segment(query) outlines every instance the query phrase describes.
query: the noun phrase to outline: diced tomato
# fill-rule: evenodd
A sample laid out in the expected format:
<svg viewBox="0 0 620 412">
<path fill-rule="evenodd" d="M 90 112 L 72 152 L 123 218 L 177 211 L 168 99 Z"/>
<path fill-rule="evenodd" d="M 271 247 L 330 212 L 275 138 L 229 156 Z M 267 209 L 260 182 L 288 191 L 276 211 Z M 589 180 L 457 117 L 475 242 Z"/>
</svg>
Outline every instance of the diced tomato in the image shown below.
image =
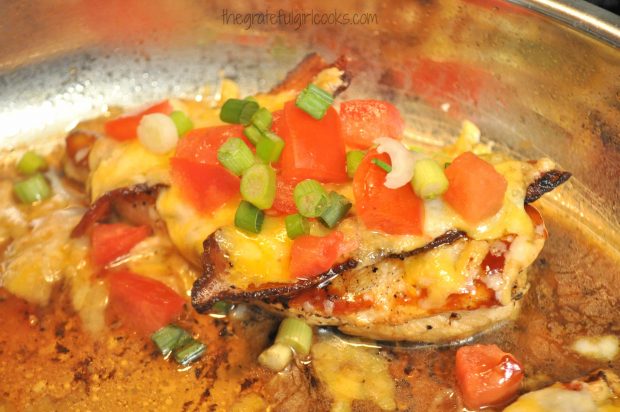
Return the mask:
<svg viewBox="0 0 620 412">
<path fill-rule="evenodd" d="M 117 223 L 113 224 L 95 224 L 91 233 L 91 260 L 96 265 L 102 266 L 127 253 L 138 243 L 150 235 L 151 231 L 150 227 L 146 226 L 133 226 L 122 223 Z"/>
<path fill-rule="evenodd" d="M 404 128 L 404 122 L 397 108 L 389 102 L 377 100 L 352 100 L 341 103 L 339 113 L 342 125 L 342 132 L 345 143 L 350 146 L 364 149 L 373 146 L 373 141 L 379 137 L 390 137 L 396 139 L 401 139 Z"/>
<path fill-rule="evenodd" d="M 475 345 L 458 348 L 456 355 L 456 378 L 465 406 L 470 409 L 476 409 L 487 406 L 500 406 L 508 402 L 515 397 L 520 387 L 524 374 L 522 365 L 510 354 L 504 352 L 495 345 Z"/>
<path fill-rule="evenodd" d="M 284 128 L 285 128 L 284 117 L 284 110 L 282 109 L 280 110 L 274 111 L 272 114 L 272 123 L 271 130 L 276 134 L 280 136 L 281 136 L 285 133 Z"/>
<path fill-rule="evenodd" d="M 339 116 L 331 106 L 322 120 L 316 120 L 295 106 L 295 101 L 286 103 L 284 110 L 285 127 L 278 127 L 281 137 L 286 141 L 280 161 L 282 176 L 287 179 L 296 179 L 301 180 L 311 178 L 323 182 L 347 182 L 345 146 L 342 137 Z"/>
<path fill-rule="evenodd" d="M 353 185 L 357 214 L 368 228 L 372 230 L 378 230 L 389 234 L 400 235 L 410 234 L 419 235 L 423 234 L 424 218 L 424 207 L 423 202 L 414 192 L 410 184 L 397 189 L 388 189 L 384 184 L 386 174 L 384 170 L 372 163 L 372 159 L 376 158 L 390 165 L 390 157 L 386 154 L 379 154 L 374 149 L 369 151 L 360 164 L 354 176 Z"/>
<path fill-rule="evenodd" d="M 207 213 L 216 209 L 239 193 L 240 180 L 221 165 L 217 159 L 217 151 L 222 144 L 232 137 L 239 137 L 245 139 L 243 135 L 243 126 L 231 125 L 197 129 L 189 132 L 178 144 L 175 155 L 171 160 L 171 174 L 173 183 L 181 188 L 182 195 L 200 212 Z"/>
<path fill-rule="evenodd" d="M 476 223 L 495 214 L 501 209 L 508 182 L 501 174 L 496 171 L 492 165 L 470 152 L 465 152 L 457 157 L 444 171 L 450 184 L 443 196 L 444 200 L 469 223 Z"/>
<path fill-rule="evenodd" d="M 329 270 L 334 264 L 339 256 L 340 246 L 345 236 L 339 231 L 333 231 L 329 235 L 322 237 L 307 235 L 300 236 L 294 240 L 291 251 L 290 264 L 290 273 L 293 278 L 310 278 L 325 272 Z"/>
<path fill-rule="evenodd" d="M 162 283 L 153 279 L 137 275 L 127 270 L 122 270 L 115 272 L 111 272 L 108 278 L 110 287 L 109 296 L 111 309 L 132 329 L 144 335 L 149 335 L 178 318 L 182 311 L 185 302 L 184 298 Z"/>
<path fill-rule="evenodd" d="M 169 102 L 166 100 L 152 106 L 141 112 L 136 114 L 122 116 L 106 122 L 104 128 L 107 135 L 117 140 L 129 140 L 137 137 L 137 128 L 143 116 L 148 114 L 157 113 L 170 114 L 173 110 Z"/>
<path fill-rule="evenodd" d="M 225 125 L 221 126 L 195 129 L 187 133 L 179 142 L 176 149 L 175 157 L 194 161 L 200 163 L 210 164 L 214 165 L 219 163 L 217 159 L 217 152 L 220 146 L 232 137 L 238 137 L 244 139 L 249 147 L 253 147 L 246 139 L 243 133 L 243 127 L 239 125 Z"/>
<path fill-rule="evenodd" d="M 272 215 L 285 215 L 297 213 L 297 208 L 295 203 L 293 194 L 297 181 L 295 180 L 287 180 L 278 175 L 276 182 L 276 195 L 272 207 L 266 211 L 267 214 Z"/>
<path fill-rule="evenodd" d="M 200 163 L 182 158 L 171 158 L 171 164 L 172 178 L 173 184 L 178 185 L 181 189 L 183 197 L 187 199 L 199 212 L 207 213 L 213 211 L 225 203 L 239 193 L 240 187 L 240 179 L 236 176 L 232 174 L 221 165 Z"/>
</svg>

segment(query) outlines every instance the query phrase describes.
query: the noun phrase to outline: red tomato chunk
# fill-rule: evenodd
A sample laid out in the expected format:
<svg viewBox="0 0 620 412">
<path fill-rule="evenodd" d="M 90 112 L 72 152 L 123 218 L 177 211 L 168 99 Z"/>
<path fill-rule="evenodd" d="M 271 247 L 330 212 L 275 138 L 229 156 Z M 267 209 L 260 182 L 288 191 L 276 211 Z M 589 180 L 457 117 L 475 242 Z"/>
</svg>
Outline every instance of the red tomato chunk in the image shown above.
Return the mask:
<svg viewBox="0 0 620 412">
<path fill-rule="evenodd" d="M 125 115 L 106 122 L 104 128 L 107 135 L 117 140 L 130 140 L 137 137 L 137 128 L 143 116 L 147 115 L 147 114 L 160 113 L 168 115 L 173 111 L 173 109 L 169 102 L 165 100 L 150 107 L 139 113 L 131 115 Z"/>
<path fill-rule="evenodd" d="M 487 406 L 501 406 L 516 397 L 524 376 L 522 365 L 510 354 L 504 352 L 495 345 L 475 345 L 458 348 L 456 355 L 456 378 L 465 406 L 470 409 L 476 409 Z"/>
<path fill-rule="evenodd" d="M 472 224 L 495 215 L 501 208 L 507 187 L 507 181 L 492 165 L 470 152 L 465 152 L 457 157 L 444 171 L 449 182 L 448 190 L 443 195 L 444 200 L 458 213 L 466 220 Z"/>
<path fill-rule="evenodd" d="M 279 119 L 276 127 L 279 133 L 286 143 L 280 160 L 281 173 L 285 179 L 292 180 L 315 179 L 324 183 L 333 182 L 347 182 L 345 145 L 341 134 L 340 121 L 337 112 L 331 106 L 327 111 L 326 115 L 320 120 L 315 119 L 295 106 L 295 101 L 287 102 L 284 109 L 284 126 Z"/>
<path fill-rule="evenodd" d="M 341 244 L 344 238 L 343 234 L 338 231 L 333 231 L 324 237 L 320 237 L 308 235 L 301 236 L 295 239 L 291 250 L 290 267 L 291 276 L 295 278 L 310 278 L 325 272 L 329 270 L 334 264 L 339 256 Z"/>
<path fill-rule="evenodd" d="M 381 137 L 390 137 L 396 139 L 401 139 L 404 128 L 404 122 L 397 108 L 389 102 L 377 100 L 352 100 L 341 103 L 340 108 L 340 117 L 342 124 L 342 131 L 344 140 L 346 144 L 352 147 L 364 149 L 372 146 L 375 139 Z"/>
<path fill-rule="evenodd" d="M 354 195 L 356 200 L 356 208 L 358 216 L 369 229 L 381 231 L 385 233 L 397 235 L 404 235 L 408 234 L 419 235 L 423 234 L 424 218 L 424 207 L 423 202 L 414 192 L 410 184 L 397 189 L 388 189 L 384 184 L 386 172 L 371 161 L 375 158 L 389 164 L 391 160 L 387 154 L 379 154 L 373 149 L 368 152 L 357 169 L 353 182 Z"/>
<path fill-rule="evenodd" d="M 110 307 L 130 328 L 144 335 L 149 335 L 178 318 L 182 311 L 185 301 L 183 297 L 161 282 L 135 274 L 127 270 L 122 270 L 117 272 L 111 272 L 109 276 L 110 294 Z"/>
<path fill-rule="evenodd" d="M 91 233 L 91 259 L 94 264 L 99 266 L 103 266 L 117 258 L 129 252 L 135 245 L 143 240 L 151 234 L 151 229 L 147 226 L 139 226 L 137 227 L 122 223 L 117 223 L 113 224 L 95 224 Z"/>
</svg>

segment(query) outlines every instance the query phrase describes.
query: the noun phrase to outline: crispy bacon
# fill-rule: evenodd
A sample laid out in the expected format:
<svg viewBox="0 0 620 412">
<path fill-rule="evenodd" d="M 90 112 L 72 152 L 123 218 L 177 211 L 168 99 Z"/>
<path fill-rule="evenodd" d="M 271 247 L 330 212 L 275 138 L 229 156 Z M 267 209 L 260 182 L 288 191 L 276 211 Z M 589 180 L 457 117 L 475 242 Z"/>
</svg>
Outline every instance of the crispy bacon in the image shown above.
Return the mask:
<svg viewBox="0 0 620 412">
<path fill-rule="evenodd" d="M 537 179 L 527 187 L 525 202 L 526 204 L 531 203 L 537 200 L 542 196 L 564 183 L 573 175 L 569 172 L 557 170 L 551 170 L 545 172 Z"/>
<path fill-rule="evenodd" d="M 72 131 L 66 136 L 65 141 L 66 147 L 65 151 L 66 155 L 63 161 L 64 171 L 67 176 L 76 181 L 84 183 L 87 180 L 89 171 L 88 160 L 89 153 L 97 139 L 97 135 L 93 132 L 78 129 Z"/>
<path fill-rule="evenodd" d="M 162 224 L 161 220 L 154 209 L 155 203 L 160 190 L 167 186 L 163 184 L 158 184 L 153 186 L 149 186 L 145 184 L 139 184 L 135 186 L 119 188 L 106 193 L 95 201 L 86 212 L 78 224 L 71 233 L 71 237 L 79 237 L 88 233 L 94 224 L 105 220 L 109 218 L 115 213 L 122 217 L 127 221 L 136 225 L 150 225 L 154 230 L 159 228 Z"/>
<path fill-rule="evenodd" d="M 335 67 L 344 72 L 341 78 L 343 84 L 335 91 L 334 95 L 337 95 L 343 91 L 349 86 L 351 79 L 351 75 L 347 70 L 347 58 L 344 56 L 339 57 L 337 60 L 330 64 L 325 61 L 318 53 L 309 53 L 294 69 L 290 70 L 282 82 L 271 89 L 269 93 L 279 93 L 288 90 L 296 90 L 300 91 L 308 85 L 319 72 L 330 67 Z"/>
</svg>

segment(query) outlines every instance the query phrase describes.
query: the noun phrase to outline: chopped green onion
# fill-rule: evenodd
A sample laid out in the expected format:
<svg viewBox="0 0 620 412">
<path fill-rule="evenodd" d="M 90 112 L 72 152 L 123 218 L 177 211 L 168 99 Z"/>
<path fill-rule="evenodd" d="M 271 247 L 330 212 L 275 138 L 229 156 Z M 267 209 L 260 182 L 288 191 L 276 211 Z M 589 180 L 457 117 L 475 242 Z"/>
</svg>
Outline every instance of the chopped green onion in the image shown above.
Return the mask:
<svg viewBox="0 0 620 412">
<path fill-rule="evenodd" d="M 359 166 L 365 155 L 365 151 L 355 150 L 347 152 L 346 157 L 346 167 L 347 173 L 350 178 L 353 178 L 356 171 Z"/>
<path fill-rule="evenodd" d="M 256 153 L 259 159 L 267 163 L 274 162 L 278 161 L 284 147 L 284 141 L 280 137 L 275 134 L 271 132 L 265 132 L 262 136 L 258 141 L 256 145 Z"/>
<path fill-rule="evenodd" d="M 384 162 L 377 158 L 373 158 L 372 161 L 372 163 L 376 165 L 388 173 L 390 173 L 392 170 L 392 166 Z"/>
<path fill-rule="evenodd" d="M 298 96 L 296 100 L 296 106 L 317 120 L 321 120 L 324 116 L 334 100 L 331 95 L 313 84 L 309 84 Z"/>
<path fill-rule="evenodd" d="M 193 129 L 194 125 L 190 118 L 183 112 L 178 110 L 173 112 L 169 115 L 175 125 L 179 136 L 180 137 L 184 135 L 189 131 Z"/>
<path fill-rule="evenodd" d="M 297 184 L 293 193 L 295 204 L 300 214 L 305 217 L 319 217 L 328 204 L 328 197 L 327 193 L 321 184 L 315 180 L 307 179 Z"/>
<path fill-rule="evenodd" d="M 292 359 L 293 355 L 291 348 L 284 344 L 277 343 L 266 349 L 259 355 L 258 360 L 259 364 L 275 372 L 281 371 L 288 366 Z"/>
<path fill-rule="evenodd" d="M 329 195 L 329 204 L 320 215 L 319 219 L 323 224 L 329 228 L 335 227 L 345 216 L 352 206 L 352 203 L 344 196 L 336 192 L 331 192 Z"/>
<path fill-rule="evenodd" d="M 271 126 L 272 122 L 272 114 L 265 108 L 259 108 L 252 117 L 251 122 L 256 127 L 261 130 L 268 131 Z"/>
<path fill-rule="evenodd" d="M 259 105 L 255 101 L 235 99 L 228 99 L 221 108 L 220 115 L 221 120 L 227 123 L 247 125 L 250 124 L 253 114 L 259 109 Z"/>
<path fill-rule="evenodd" d="M 233 304 L 227 301 L 222 301 L 222 300 L 217 302 L 211 307 L 211 312 L 220 315 L 224 315 L 228 314 L 233 307 Z"/>
<path fill-rule="evenodd" d="M 234 174 L 240 176 L 255 163 L 254 156 L 251 150 L 241 138 L 230 138 L 218 149 L 217 158 L 224 167 Z"/>
<path fill-rule="evenodd" d="M 260 129 L 253 125 L 251 125 L 244 128 L 244 134 L 253 145 L 256 146 L 258 142 L 263 136 L 263 134 Z"/>
<path fill-rule="evenodd" d="M 17 165 L 17 169 L 19 173 L 26 175 L 31 175 L 37 172 L 44 170 L 47 166 L 47 162 L 43 157 L 32 151 L 28 151 L 22 156 Z"/>
<path fill-rule="evenodd" d="M 21 202 L 26 203 L 31 203 L 45 199 L 51 196 L 51 189 L 47 181 L 43 175 L 38 173 L 33 176 L 25 180 L 15 183 L 13 187 L 15 193 Z"/>
<path fill-rule="evenodd" d="M 235 226 L 241 229 L 254 233 L 260 233 L 264 219 L 264 212 L 247 201 L 241 201 L 235 215 Z"/>
<path fill-rule="evenodd" d="M 275 341 L 276 345 L 278 343 L 286 345 L 290 347 L 298 354 L 302 356 L 308 356 L 312 342 L 312 334 L 313 336 L 312 328 L 302 320 L 295 318 L 286 318 L 281 323 Z"/>
<path fill-rule="evenodd" d="M 202 343 L 192 338 L 189 342 L 178 348 L 174 350 L 173 354 L 176 361 L 180 364 L 184 366 L 196 360 L 202 356 L 206 350 L 206 346 Z"/>
<path fill-rule="evenodd" d="M 152 340 L 164 356 L 168 356 L 173 350 L 177 348 L 179 342 L 182 338 L 187 337 L 191 338 L 187 332 L 178 326 L 171 324 L 163 327 L 151 335 Z"/>
<path fill-rule="evenodd" d="M 444 193 L 448 188 L 448 181 L 443 169 L 437 162 L 431 159 L 423 159 L 416 162 L 414 169 L 414 173 L 412 181 L 412 185 L 415 192 L 418 196 L 424 199 L 432 199 Z"/>
<path fill-rule="evenodd" d="M 246 170 L 241 178 L 240 187 L 241 194 L 243 199 L 251 203 L 259 209 L 269 209 L 272 205 L 275 198 L 276 186 L 276 174 L 274 169 L 269 165 L 257 163 Z"/>
<path fill-rule="evenodd" d="M 293 214 L 285 217 L 285 223 L 287 234 L 289 238 L 294 239 L 302 235 L 308 234 L 310 231 L 310 226 L 308 220 L 304 217 L 299 214 Z"/>
</svg>

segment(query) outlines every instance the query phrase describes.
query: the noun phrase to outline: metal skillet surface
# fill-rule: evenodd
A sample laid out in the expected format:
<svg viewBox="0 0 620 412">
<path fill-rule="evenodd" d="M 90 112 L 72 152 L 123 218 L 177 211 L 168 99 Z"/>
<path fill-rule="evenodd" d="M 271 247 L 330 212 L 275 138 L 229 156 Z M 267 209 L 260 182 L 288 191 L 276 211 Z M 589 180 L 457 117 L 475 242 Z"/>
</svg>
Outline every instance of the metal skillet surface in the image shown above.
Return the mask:
<svg viewBox="0 0 620 412">
<path fill-rule="evenodd" d="M 291 35 L 290 30 L 247 31 L 220 24 L 222 5 L 189 5 L 185 13 L 196 12 L 210 24 L 198 24 L 199 17 L 178 19 L 202 30 L 194 50 L 181 47 L 174 50 L 144 47 L 139 54 L 125 51 L 127 45 L 108 31 L 107 37 L 86 25 L 59 37 L 59 31 L 51 31 L 49 49 L 4 63 L 1 118 L 3 124 L 4 160 L 11 164 L 18 152 L 9 150 L 25 140 L 42 148 L 56 145 L 53 137 L 73 121 L 103 112 L 105 104 L 134 104 L 178 94 L 208 97 L 213 92 L 201 90 L 203 85 L 212 85 L 214 91 L 222 76 L 234 77 L 248 94 L 274 83 L 304 52 L 318 48 L 336 54 L 342 51 L 329 38 L 358 39 L 358 43 L 373 45 L 366 50 L 349 49 L 359 74 L 348 96 L 387 97 L 401 107 L 417 135 L 429 142 L 444 141 L 455 132 L 458 118 L 471 117 L 480 124 L 484 137 L 527 159 L 545 152 L 575 173 L 576 179 L 561 195 L 539 202 L 551 237 L 530 272 L 532 284 L 519 319 L 474 339 L 478 342 L 495 343 L 524 362 L 526 373 L 525 389 L 537 389 L 558 380 L 568 381 L 605 365 L 620 373 L 618 359 L 606 365 L 579 357 L 568 348 L 581 335 L 619 334 L 620 278 L 618 244 L 619 161 L 617 92 L 618 54 L 603 44 L 537 16 L 502 10 L 498 17 L 487 8 L 471 3 L 444 2 L 402 4 L 385 7 L 372 3 L 364 10 L 377 12 L 384 22 L 370 34 L 367 27 L 331 28 Z M 3 292 L 0 296 L 0 409 L 13 410 L 247 410 L 263 408 L 256 394 L 276 410 L 327 410 L 331 398 L 304 367 L 273 377 L 254 362 L 274 331 L 277 321 L 261 312 L 242 310 L 229 320 L 189 315 L 182 322 L 209 343 L 208 356 L 190 370 L 181 372 L 151 353 L 151 343 L 113 328 L 99 336 L 89 336 L 70 307 L 66 289 L 54 290 L 58 303 L 44 309 L 28 305 Z M 340 344 L 345 338 L 327 331 L 318 335 L 335 347 L 358 347 L 385 361 L 394 385 L 391 403 L 381 404 L 385 409 L 453 411 L 461 409 L 453 375 L 455 346 L 440 347 L 355 341 L 353 345 Z M 494 87 L 467 86 L 462 80 L 447 94 L 434 95 L 428 90 L 417 90 L 409 72 L 397 69 L 416 65 L 411 55 L 435 62 L 456 61 L 466 67 L 487 68 Z M 353 410 L 378 410 L 372 398 L 353 401 Z M 121 48 L 100 48 L 104 40 Z M 151 32 L 128 35 L 149 38 Z M 239 11 L 254 9 L 246 3 Z M 249 39 L 253 47 L 239 45 Z M 354 4 L 341 7 L 354 11 Z"/>
</svg>

